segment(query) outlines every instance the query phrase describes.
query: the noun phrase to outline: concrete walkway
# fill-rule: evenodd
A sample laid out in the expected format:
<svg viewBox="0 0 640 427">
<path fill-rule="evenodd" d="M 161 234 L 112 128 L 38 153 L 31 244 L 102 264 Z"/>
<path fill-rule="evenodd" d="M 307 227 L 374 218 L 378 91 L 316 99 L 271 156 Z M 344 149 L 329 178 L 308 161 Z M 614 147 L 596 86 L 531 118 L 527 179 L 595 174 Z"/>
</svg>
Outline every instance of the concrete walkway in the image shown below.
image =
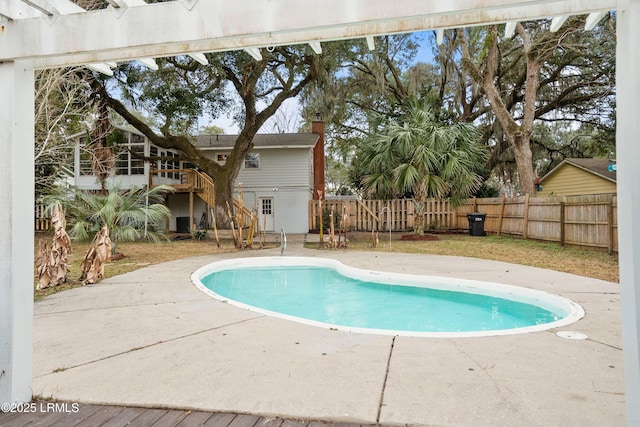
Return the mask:
<svg viewBox="0 0 640 427">
<path fill-rule="evenodd" d="M 454 339 L 395 337 L 333 331 L 260 314 L 211 299 L 192 285 L 189 274 L 205 264 L 226 258 L 281 255 L 279 249 L 190 258 L 151 266 L 106 280 L 98 284 L 66 291 L 35 302 L 33 395 L 83 403 L 131 405 L 162 408 L 180 408 L 366 424 L 465 426 L 625 426 L 619 288 L 616 284 L 548 270 L 471 258 L 370 252 L 319 251 L 301 248 L 303 236 L 289 236 L 286 255 L 336 258 L 346 264 L 366 269 L 467 278 L 529 287 L 563 295 L 581 304 L 587 313 L 583 319 L 562 329 L 588 335 L 586 340 L 561 338 L 554 330 L 522 335 Z"/>
</svg>

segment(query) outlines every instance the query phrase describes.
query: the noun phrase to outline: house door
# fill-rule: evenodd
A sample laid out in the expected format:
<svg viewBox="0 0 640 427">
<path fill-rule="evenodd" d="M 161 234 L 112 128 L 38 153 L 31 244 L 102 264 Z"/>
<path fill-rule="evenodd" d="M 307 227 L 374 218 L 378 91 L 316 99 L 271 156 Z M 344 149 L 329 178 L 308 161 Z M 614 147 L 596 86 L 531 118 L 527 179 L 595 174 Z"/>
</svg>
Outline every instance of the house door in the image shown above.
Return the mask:
<svg viewBox="0 0 640 427">
<path fill-rule="evenodd" d="M 260 213 L 259 218 L 260 224 L 260 228 L 262 228 L 266 231 L 275 231 L 274 208 L 274 198 L 272 197 L 259 198 Z"/>
</svg>

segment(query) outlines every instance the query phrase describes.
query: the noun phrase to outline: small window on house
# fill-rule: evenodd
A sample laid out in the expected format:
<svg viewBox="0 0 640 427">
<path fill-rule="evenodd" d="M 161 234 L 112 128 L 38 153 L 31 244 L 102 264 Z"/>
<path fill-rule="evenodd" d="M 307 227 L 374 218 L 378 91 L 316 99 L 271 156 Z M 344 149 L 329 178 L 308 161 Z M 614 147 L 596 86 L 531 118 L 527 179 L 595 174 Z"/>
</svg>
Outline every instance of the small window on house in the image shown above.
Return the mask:
<svg viewBox="0 0 640 427">
<path fill-rule="evenodd" d="M 259 168 L 259 154 L 255 153 L 250 153 L 252 154 L 248 154 L 245 158 L 245 168 L 248 169 L 255 168 Z"/>
<path fill-rule="evenodd" d="M 159 151 L 159 155 L 161 159 L 158 162 L 158 167 L 162 172 L 159 174 L 161 178 L 167 177 L 166 176 L 166 171 L 165 173 L 166 166 L 166 162 L 162 158 L 166 156 L 166 152 L 162 151 Z"/>
<path fill-rule="evenodd" d="M 220 162 L 226 162 L 228 155 L 226 154 L 218 154 L 217 157 L 217 161 Z"/>
<path fill-rule="evenodd" d="M 131 175 L 144 175 L 144 145 L 138 144 L 134 144 L 136 145 L 131 145 Z"/>
<path fill-rule="evenodd" d="M 272 205 L 272 199 L 268 198 L 264 198 L 266 199 L 262 199 L 262 215 L 271 215 L 273 214 Z"/>
<path fill-rule="evenodd" d="M 129 155 L 128 151 L 123 151 L 117 156 L 115 165 L 116 175 L 128 175 Z"/>
<path fill-rule="evenodd" d="M 93 157 L 92 152 L 87 146 L 87 138 L 80 138 L 80 175 L 89 176 L 93 175 Z"/>
</svg>

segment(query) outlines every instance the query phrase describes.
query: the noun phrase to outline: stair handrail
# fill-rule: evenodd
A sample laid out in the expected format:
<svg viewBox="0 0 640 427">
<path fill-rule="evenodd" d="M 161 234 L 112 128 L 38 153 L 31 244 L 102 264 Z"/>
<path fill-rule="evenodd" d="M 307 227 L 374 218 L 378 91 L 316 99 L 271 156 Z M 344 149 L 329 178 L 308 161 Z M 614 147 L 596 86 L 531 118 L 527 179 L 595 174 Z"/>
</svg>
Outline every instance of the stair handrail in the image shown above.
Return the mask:
<svg viewBox="0 0 640 427">
<path fill-rule="evenodd" d="M 286 234 L 283 227 L 282 229 L 281 227 L 281 256 L 283 256 L 286 248 Z"/>
</svg>

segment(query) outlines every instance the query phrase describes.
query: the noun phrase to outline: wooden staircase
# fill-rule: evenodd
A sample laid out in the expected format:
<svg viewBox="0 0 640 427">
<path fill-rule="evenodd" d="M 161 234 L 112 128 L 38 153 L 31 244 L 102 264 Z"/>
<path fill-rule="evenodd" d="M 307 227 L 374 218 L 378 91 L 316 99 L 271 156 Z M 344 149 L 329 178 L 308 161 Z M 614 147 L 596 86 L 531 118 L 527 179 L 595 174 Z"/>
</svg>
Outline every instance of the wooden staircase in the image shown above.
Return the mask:
<svg viewBox="0 0 640 427">
<path fill-rule="evenodd" d="M 164 178 L 173 181 L 169 184 L 165 184 L 174 188 L 177 193 L 189 193 L 189 201 L 190 213 L 189 218 L 193 221 L 194 214 L 193 209 L 193 195 L 195 194 L 207 204 L 207 212 L 210 212 L 212 208 L 216 206 L 215 190 L 215 184 L 212 178 L 206 173 L 193 169 L 152 169 L 149 175 L 149 189 L 159 185 L 157 179 Z M 234 198 L 233 202 L 235 209 L 241 209 L 245 224 L 249 224 L 251 216 L 255 214 L 240 203 L 240 201 Z M 196 228 L 195 224 L 191 223 L 189 228 L 193 230 Z M 156 178 L 156 185 L 154 183 L 154 178 Z M 175 183 L 176 178 L 179 182 Z"/>
</svg>

